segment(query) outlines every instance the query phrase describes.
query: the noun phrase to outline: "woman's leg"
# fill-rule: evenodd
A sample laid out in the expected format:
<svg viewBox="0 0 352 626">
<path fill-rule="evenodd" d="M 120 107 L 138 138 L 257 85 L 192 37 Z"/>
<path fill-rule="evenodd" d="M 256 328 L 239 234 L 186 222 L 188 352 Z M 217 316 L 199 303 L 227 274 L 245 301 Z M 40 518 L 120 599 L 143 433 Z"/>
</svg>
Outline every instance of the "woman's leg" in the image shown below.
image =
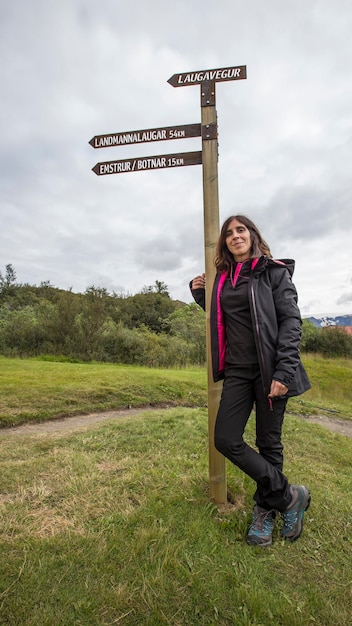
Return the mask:
<svg viewBox="0 0 352 626">
<path fill-rule="evenodd" d="M 274 398 L 270 406 L 268 399 L 264 395 L 261 380 L 256 383 L 256 445 L 261 455 L 282 472 L 284 460 L 282 438 L 282 429 L 285 411 L 287 403 L 287 399 L 283 398 Z"/>
<path fill-rule="evenodd" d="M 251 366 L 229 368 L 226 372 L 221 400 L 215 427 L 215 446 L 220 452 L 249 476 L 257 482 L 257 491 L 254 497 L 258 505 L 268 510 L 273 509 L 286 510 L 291 498 L 287 480 L 282 471 L 243 441 L 243 433 L 252 409 L 255 396 L 257 382 L 260 368 Z"/>
<path fill-rule="evenodd" d="M 245 428 L 253 407 L 254 399 L 254 391 L 251 379 L 251 367 L 241 368 L 237 367 L 226 370 L 225 376 L 219 408 L 216 420 L 214 438 L 216 448 L 226 457 L 242 469 L 247 466 L 248 461 L 247 457 L 250 452 L 250 448 L 243 440 L 243 435 Z"/>
<path fill-rule="evenodd" d="M 283 459 L 282 428 L 287 401 L 285 398 L 277 398 L 273 399 L 270 407 L 268 399 L 264 394 L 259 370 L 255 381 L 256 427 L 256 445 L 261 456 L 275 468 L 278 470 L 280 478 L 279 482 L 275 481 L 270 486 L 272 493 L 271 498 L 276 495 L 278 500 L 275 508 L 282 511 L 288 506 L 291 498 L 288 481 L 282 472 L 283 468 Z M 266 488 L 259 483 L 254 498 L 259 505 L 263 506 L 268 496 Z M 282 483 L 282 477 L 284 477 L 284 481 Z"/>
</svg>

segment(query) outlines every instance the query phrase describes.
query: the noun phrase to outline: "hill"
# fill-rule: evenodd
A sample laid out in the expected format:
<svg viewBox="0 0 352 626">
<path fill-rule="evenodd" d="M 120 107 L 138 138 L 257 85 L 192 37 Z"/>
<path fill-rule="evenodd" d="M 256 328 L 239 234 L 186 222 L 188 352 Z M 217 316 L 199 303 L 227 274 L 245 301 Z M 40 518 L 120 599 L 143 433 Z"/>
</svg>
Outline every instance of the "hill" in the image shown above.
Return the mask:
<svg viewBox="0 0 352 626">
<path fill-rule="evenodd" d="M 331 316 L 327 316 L 316 317 L 314 316 L 306 318 L 315 326 L 320 328 L 328 326 L 352 326 L 352 314 L 347 314 L 345 315 Z"/>
</svg>

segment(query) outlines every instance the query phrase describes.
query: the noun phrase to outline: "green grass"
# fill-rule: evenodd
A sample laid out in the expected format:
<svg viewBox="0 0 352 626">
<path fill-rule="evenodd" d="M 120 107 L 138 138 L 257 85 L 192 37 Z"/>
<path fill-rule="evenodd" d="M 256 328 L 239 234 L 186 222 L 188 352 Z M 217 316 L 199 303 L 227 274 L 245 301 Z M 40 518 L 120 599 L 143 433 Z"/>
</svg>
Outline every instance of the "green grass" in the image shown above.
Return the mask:
<svg viewBox="0 0 352 626">
<path fill-rule="evenodd" d="M 54 418 L 129 407 L 154 406 L 165 404 L 172 406 L 205 406 L 207 402 L 206 371 L 203 367 L 184 370 L 158 369 L 110 364 L 53 362 L 33 359 L 24 360 L 0 358 L 0 426 L 18 425 L 25 422 L 41 421 Z M 290 400 L 288 410 L 294 414 L 324 414 L 334 417 L 352 419 L 352 360 L 325 359 L 306 355 L 304 361 L 312 383 L 312 389 L 302 396 Z"/>
<path fill-rule="evenodd" d="M 83 432 L 24 436 L 3 430 L 0 436 L 0 624 L 14 626 L 106 626 L 116 624 L 127 626 L 189 625 L 250 626 L 350 626 L 352 610 L 351 526 L 352 440 L 290 415 L 286 417 L 283 437 L 286 454 L 286 470 L 290 481 L 309 484 L 313 502 L 306 515 L 303 536 L 294 544 L 282 542 L 278 520 L 272 548 L 263 549 L 246 546 L 245 539 L 252 506 L 253 482 L 229 464 L 227 470 L 231 505 L 217 508 L 208 498 L 207 409 L 176 408 L 145 412 L 135 417 L 106 422 Z M 247 438 L 253 444 L 254 428 L 251 419 Z"/>
<path fill-rule="evenodd" d="M 56 362 L 50 362 L 33 359 L 24 360 L 0 358 L 0 426 L 18 425 L 30 421 L 41 421 L 60 417 L 122 408 L 161 405 L 204 406 L 206 402 L 206 371 L 200 368 L 183 370 L 153 369 L 143 367 L 125 366 L 93 363 L 89 364 Z"/>
<path fill-rule="evenodd" d="M 312 388 L 298 400 L 298 404 L 302 401 L 306 403 L 305 409 L 312 413 L 323 413 L 341 418 L 352 419 L 352 360 L 348 359 L 325 359 L 322 357 L 305 355 L 303 359 L 312 387 Z"/>
</svg>

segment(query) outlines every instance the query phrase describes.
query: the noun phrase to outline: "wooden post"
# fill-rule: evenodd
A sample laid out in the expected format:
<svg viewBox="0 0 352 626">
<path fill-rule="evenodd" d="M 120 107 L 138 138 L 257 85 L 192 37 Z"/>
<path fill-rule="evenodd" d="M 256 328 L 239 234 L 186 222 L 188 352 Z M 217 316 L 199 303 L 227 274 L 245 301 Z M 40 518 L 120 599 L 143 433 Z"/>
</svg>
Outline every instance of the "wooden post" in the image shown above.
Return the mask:
<svg viewBox="0 0 352 626">
<path fill-rule="evenodd" d="M 225 458 L 216 449 L 214 445 L 214 429 L 222 387 L 222 383 L 213 383 L 210 338 L 210 309 L 212 288 L 215 276 L 215 270 L 214 261 L 216 244 L 219 236 L 219 206 L 218 183 L 218 156 L 217 117 L 215 103 L 215 81 L 205 81 L 200 85 L 201 93 L 202 152 L 203 186 L 204 223 L 204 240 L 206 287 L 206 337 L 208 392 L 208 427 L 209 449 L 209 496 L 218 504 L 225 503 L 227 499 L 226 472 Z"/>
</svg>

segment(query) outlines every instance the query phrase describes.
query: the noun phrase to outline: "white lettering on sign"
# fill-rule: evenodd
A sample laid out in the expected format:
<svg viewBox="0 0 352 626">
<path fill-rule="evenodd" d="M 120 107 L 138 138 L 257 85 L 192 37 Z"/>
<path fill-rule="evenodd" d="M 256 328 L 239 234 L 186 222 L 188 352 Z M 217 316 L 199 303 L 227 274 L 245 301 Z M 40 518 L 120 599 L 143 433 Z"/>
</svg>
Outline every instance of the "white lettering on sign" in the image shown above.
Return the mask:
<svg viewBox="0 0 352 626">
<path fill-rule="evenodd" d="M 96 164 L 93 170 L 98 176 L 110 174 L 116 174 L 126 172 L 130 172 L 157 169 L 172 168 L 188 165 L 202 164 L 202 151 L 198 152 L 190 152 L 175 154 L 151 156 L 115 161 L 104 162 Z"/>
<path fill-rule="evenodd" d="M 227 68 L 223 69 L 213 70 L 197 72 L 187 74 L 179 75 L 178 80 L 178 84 L 186 85 L 187 84 L 203 82 L 208 80 L 213 81 L 230 80 L 235 78 L 239 78 L 241 73 L 241 68 Z"/>
<path fill-rule="evenodd" d="M 169 133 L 169 137 L 170 139 L 177 138 L 185 138 L 186 136 L 185 130 L 176 130 L 170 129 Z"/>
<path fill-rule="evenodd" d="M 191 125 L 167 127 L 132 131 L 100 135 L 94 136 L 88 143 L 94 148 L 100 148 L 113 147 L 130 144 L 153 142 L 159 142 L 159 141 L 201 136 L 201 124 L 193 124 Z"/>
<path fill-rule="evenodd" d="M 157 157 L 155 158 L 149 158 L 141 159 L 137 160 L 137 169 L 140 170 L 150 169 L 161 168 L 166 167 L 166 158 L 164 157 Z"/>
<path fill-rule="evenodd" d="M 154 141 L 167 140 L 166 129 L 156 129 L 154 130 L 133 132 L 127 133 L 121 133 L 110 135 L 95 137 L 94 144 L 94 148 L 107 147 L 117 145 L 121 145 Z"/>
<path fill-rule="evenodd" d="M 184 159 L 179 157 L 173 157 L 168 159 L 168 165 L 169 167 L 182 166 L 184 165 Z"/>
<path fill-rule="evenodd" d="M 121 162 L 104 163 L 100 164 L 99 171 L 99 175 L 118 173 L 127 172 L 131 171 L 131 162 L 129 161 L 119 161 Z"/>
</svg>

